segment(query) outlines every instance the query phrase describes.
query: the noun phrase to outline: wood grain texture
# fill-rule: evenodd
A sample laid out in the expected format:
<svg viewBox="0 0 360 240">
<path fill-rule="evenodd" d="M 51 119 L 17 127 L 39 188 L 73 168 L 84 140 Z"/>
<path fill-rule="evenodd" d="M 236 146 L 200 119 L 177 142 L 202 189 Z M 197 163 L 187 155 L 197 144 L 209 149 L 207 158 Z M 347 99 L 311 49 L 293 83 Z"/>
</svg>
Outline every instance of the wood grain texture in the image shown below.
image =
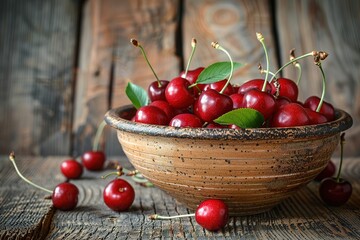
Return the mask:
<svg viewBox="0 0 360 240">
<path fill-rule="evenodd" d="M 111 0 L 102 1 L 92 0 L 85 5 L 82 34 L 79 75 L 76 96 L 76 107 L 74 129 L 76 136 L 75 152 L 79 153 L 90 148 L 97 127 L 107 110 L 112 106 L 120 106 L 130 103 L 125 93 L 125 88 L 128 82 L 132 82 L 146 88 L 149 83 L 156 80 L 139 50 L 130 43 L 130 38 L 135 38 L 142 44 L 155 71 L 161 79 L 171 79 L 179 73 L 179 59 L 175 56 L 176 46 L 175 32 L 178 24 L 178 0 L 166 1 L 126 1 L 122 2 Z M 117 143 L 114 130 L 106 133 L 105 142 L 110 143 L 105 147 L 108 155 L 117 155 L 120 149 Z"/>
<path fill-rule="evenodd" d="M 183 43 L 184 49 L 184 58 L 186 63 L 191 51 L 191 40 L 193 37 L 197 39 L 198 45 L 193 61 L 191 69 L 193 69 L 201 66 L 205 67 L 217 61 L 229 61 L 228 57 L 221 51 L 213 49 L 210 45 L 212 41 L 217 41 L 223 47 L 228 50 L 234 61 L 246 63 L 246 66 L 236 72 L 232 81 L 234 83 L 241 83 L 251 79 L 261 77 L 258 68 L 259 63 L 266 67 L 265 55 L 261 44 L 256 37 L 256 32 L 262 33 L 265 38 L 265 42 L 267 46 L 271 65 L 277 67 L 275 55 L 275 45 L 272 30 L 272 21 L 270 9 L 270 2 L 261 0 L 251 1 L 236 0 L 226 1 L 201 0 L 199 1 L 185 1 L 183 23 L 183 29 L 184 39 Z"/>
<path fill-rule="evenodd" d="M 320 0 L 314 1 L 310 0 L 302 1 L 298 1 L 276 0 L 276 7 L 277 27 L 282 65 L 289 60 L 289 50 L 295 47 L 297 56 L 307 53 L 313 50 L 322 50 L 328 52 L 329 56 L 322 64 L 324 70 L 327 77 L 327 87 L 326 100 L 330 102 L 336 107 L 344 110 L 351 114 L 354 120 L 354 127 L 347 132 L 346 154 L 351 155 L 358 156 L 360 152 L 359 146 L 360 142 L 360 72 L 358 69 L 360 58 L 360 28 L 359 30 L 360 18 L 359 14 L 360 8 L 360 2 L 348 0 L 344 1 L 328 1 Z M 321 95 L 322 87 L 321 73 L 313 63 L 313 59 L 309 58 L 300 62 L 303 69 L 303 76 L 300 85 L 300 99 L 304 100 L 311 95 Z M 291 66 L 284 71 L 284 76 L 296 79 L 297 73 L 295 69 Z"/>
<path fill-rule="evenodd" d="M 10 162 L 1 157 L 0 166 L 0 180 L 15 187 L 9 187 L 2 184 L 0 188 L 0 239 L 34 238 L 36 232 L 41 232 L 44 239 L 168 239 L 172 238 L 189 239 L 331 239 L 360 239 L 360 211 L 359 207 L 360 197 L 360 158 L 345 158 L 342 176 L 350 181 L 353 187 L 353 193 L 348 203 L 341 207 L 328 207 L 320 199 L 318 193 L 319 183 L 313 182 L 290 198 L 266 213 L 256 215 L 240 217 L 232 217 L 225 228 L 217 232 L 210 232 L 203 229 L 191 218 L 176 219 L 169 221 L 150 221 L 147 216 L 154 213 L 165 215 L 187 214 L 189 210 L 168 195 L 156 188 L 145 188 L 134 183 L 130 177 L 123 177 L 135 187 L 136 197 L 133 205 L 128 212 L 119 213 L 109 210 L 102 201 L 102 190 L 111 179 L 102 180 L 98 177 L 113 170 L 109 169 L 99 172 L 85 172 L 83 178 L 72 182 L 78 186 L 80 190 L 79 205 L 74 211 L 66 212 L 56 210 L 52 212 L 49 203 L 42 200 L 42 193 L 18 181 Z M 58 170 L 58 166 L 63 157 L 31 158 L 18 156 L 18 164 L 26 176 L 41 184 L 48 186 L 64 180 Z M 132 168 L 126 158 L 122 157 L 112 160 L 119 161 L 124 167 Z M 333 159 L 337 166 L 340 161 Z M 41 221 L 46 223 L 41 226 Z M 43 174 L 39 175 L 40 170 Z"/>
<path fill-rule="evenodd" d="M 0 95 L 1 100 L 0 109 L 1 113 L 0 122 L 2 129 L 0 133 L 0 138 L 5 140 L 7 144 L 1 144 L 0 151 L 3 155 L 13 148 L 25 154 L 68 154 L 70 146 L 71 121 L 73 106 L 71 100 L 73 92 L 72 84 L 73 80 L 73 68 L 75 61 L 75 48 L 79 2 L 70 0 L 60 1 L 17 1 L 8 0 L 0 2 Z"/>
</svg>

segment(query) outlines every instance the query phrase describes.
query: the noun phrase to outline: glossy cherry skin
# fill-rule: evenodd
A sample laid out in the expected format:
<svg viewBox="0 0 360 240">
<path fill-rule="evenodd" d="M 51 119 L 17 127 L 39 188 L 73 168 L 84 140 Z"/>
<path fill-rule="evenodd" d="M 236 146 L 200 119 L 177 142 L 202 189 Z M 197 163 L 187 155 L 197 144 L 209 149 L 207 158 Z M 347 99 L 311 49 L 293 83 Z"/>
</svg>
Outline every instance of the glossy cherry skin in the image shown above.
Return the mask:
<svg viewBox="0 0 360 240">
<path fill-rule="evenodd" d="M 276 98 L 276 109 L 278 109 L 282 106 L 291 102 L 287 97 L 282 97 L 280 96 Z"/>
<path fill-rule="evenodd" d="M 195 100 L 194 93 L 193 89 L 189 88 L 190 84 L 189 81 L 183 78 L 179 77 L 172 79 L 168 85 L 165 91 L 166 100 L 172 107 L 182 109 L 186 108 L 193 104 Z"/>
<path fill-rule="evenodd" d="M 233 93 L 235 94 L 231 94 L 230 97 L 232 99 L 233 105 L 233 109 L 235 109 L 242 108 L 243 106 L 243 102 L 244 94 L 240 93 Z"/>
<path fill-rule="evenodd" d="M 115 211 L 125 211 L 129 209 L 133 202 L 135 198 L 135 192 L 132 186 L 125 180 L 119 178 L 110 182 L 105 188 L 103 192 L 103 199 L 105 204 L 111 209 Z"/>
<path fill-rule="evenodd" d="M 251 89 L 255 89 L 262 90 L 263 85 L 265 80 L 263 79 L 253 79 L 241 84 L 238 88 L 238 93 L 244 93 Z M 265 92 L 271 93 L 272 89 L 271 85 L 268 83 L 266 83 L 266 87 Z"/>
<path fill-rule="evenodd" d="M 165 90 L 167 86 L 169 83 L 169 81 L 165 80 L 160 80 L 160 87 L 158 81 L 155 81 L 151 83 L 148 87 L 148 95 L 151 102 L 158 100 L 166 100 L 165 94 Z"/>
<path fill-rule="evenodd" d="M 167 115 L 168 119 L 171 119 L 177 114 L 178 110 L 175 110 L 171 105 L 170 107 L 169 103 L 163 100 L 157 100 L 151 103 L 150 102 L 150 106 L 154 106 L 162 110 Z"/>
<path fill-rule="evenodd" d="M 233 109 L 233 105 L 232 101 L 230 97 L 224 94 L 222 94 L 213 89 L 210 89 L 203 91 L 196 102 L 196 106 L 193 108 L 197 109 L 193 112 L 205 122 L 211 122 L 220 116 L 232 110 Z"/>
<path fill-rule="evenodd" d="M 312 110 L 308 108 L 305 108 L 306 111 L 308 115 L 310 120 L 310 124 L 314 124 L 313 125 L 325 123 L 328 121 L 326 117 L 322 114 L 318 112 Z"/>
<path fill-rule="evenodd" d="M 319 189 L 319 193 L 322 200 L 327 204 L 331 206 L 340 206 L 344 204 L 348 201 L 351 196 L 352 192 L 352 187 L 351 183 L 345 180 L 340 178 L 338 182 L 335 178 L 326 178 L 321 181 Z"/>
<path fill-rule="evenodd" d="M 182 113 L 184 114 L 179 114 L 177 115 L 170 121 L 169 126 L 178 127 L 186 127 L 199 128 L 203 126 L 203 122 L 200 118 L 193 114 L 189 113 Z"/>
<path fill-rule="evenodd" d="M 180 76 L 183 78 L 187 79 L 191 85 L 197 81 L 198 77 L 200 74 L 204 69 L 204 67 L 200 67 L 198 68 L 197 68 L 193 70 L 188 70 L 186 77 L 185 75 L 185 71 L 182 71 Z"/>
<path fill-rule="evenodd" d="M 81 157 L 82 161 L 82 165 L 88 170 L 93 171 L 97 171 L 102 170 L 106 159 L 104 152 L 100 151 L 88 151 L 84 153 L 83 153 Z"/>
<path fill-rule="evenodd" d="M 329 103 L 325 101 L 323 101 L 322 107 L 321 107 L 319 112 L 324 115 L 327 119 L 329 121 L 333 121 L 335 118 L 335 110 L 333 106 Z M 320 101 L 320 98 L 316 96 L 312 96 L 308 98 L 307 98 L 305 102 L 304 101 L 304 106 L 314 111 L 316 111 Z"/>
<path fill-rule="evenodd" d="M 272 94 L 276 96 L 280 96 L 288 98 L 291 102 L 296 102 L 298 97 L 299 90 L 297 85 L 293 80 L 285 78 L 279 78 L 271 82 L 272 92 Z"/>
<path fill-rule="evenodd" d="M 223 201 L 215 199 L 210 199 L 204 201 L 200 204 L 196 210 L 195 214 L 195 218 L 196 222 L 204 228 L 210 231 L 214 231 L 218 230 L 222 228 L 227 224 L 229 218 L 228 207 Z"/>
<path fill-rule="evenodd" d="M 74 159 L 69 159 L 64 161 L 63 161 L 60 166 L 60 169 L 62 173 L 66 178 L 71 179 L 76 179 L 80 178 L 83 172 L 83 166 L 79 162 Z"/>
<path fill-rule="evenodd" d="M 304 108 L 300 105 L 296 103 L 289 103 L 280 107 L 274 114 L 271 119 L 270 127 L 285 127 L 302 126 L 310 124 L 310 120 Z"/>
<path fill-rule="evenodd" d="M 77 187 L 74 184 L 66 182 L 60 184 L 56 186 L 53 192 L 51 197 L 52 201 L 54 207 L 61 210 L 66 211 L 74 209 L 77 205 L 78 201 L 78 197 L 79 191 Z"/>
<path fill-rule="evenodd" d="M 134 117 L 134 121 L 140 123 L 148 124 L 161 125 L 167 125 L 169 121 L 168 117 L 164 111 L 157 107 L 149 105 L 145 106 L 143 106 L 138 109 Z"/>
<path fill-rule="evenodd" d="M 227 80 L 226 79 L 217 82 L 205 85 L 205 88 L 204 86 L 203 91 L 206 91 L 208 89 L 212 89 L 218 91 L 216 92 L 220 92 L 223 88 L 227 82 Z M 230 84 L 228 84 L 223 93 L 223 94 L 228 95 L 230 95 L 234 93 L 234 90 L 232 85 Z"/>
<path fill-rule="evenodd" d="M 320 181 L 326 178 L 330 178 L 335 174 L 336 170 L 335 164 L 330 160 L 327 165 L 322 171 L 322 172 L 319 173 L 314 180 L 316 181 Z"/>
<path fill-rule="evenodd" d="M 275 110 L 276 106 L 276 101 L 274 97 L 274 96 L 269 93 L 265 92 L 263 92 L 260 90 L 253 88 L 255 89 L 251 89 L 244 93 L 243 106 L 243 107 L 247 108 L 251 108 L 256 110 L 260 112 L 263 116 L 265 121 L 266 120 L 272 115 Z"/>
</svg>

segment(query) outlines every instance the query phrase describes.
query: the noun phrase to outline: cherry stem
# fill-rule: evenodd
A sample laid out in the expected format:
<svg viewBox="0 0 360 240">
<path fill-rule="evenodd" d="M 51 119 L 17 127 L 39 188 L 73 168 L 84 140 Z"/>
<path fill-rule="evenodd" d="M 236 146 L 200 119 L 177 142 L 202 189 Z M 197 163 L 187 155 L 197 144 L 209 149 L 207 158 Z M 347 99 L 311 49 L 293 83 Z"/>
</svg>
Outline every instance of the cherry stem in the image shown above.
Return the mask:
<svg viewBox="0 0 360 240">
<path fill-rule="evenodd" d="M 300 80 L 302 77 L 302 69 L 301 64 L 297 61 L 293 62 L 293 63 L 296 69 L 297 67 L 298 71 L 298 77 L 296 83 L 298 86 L 300 82 Z M 295 57 L 295 49 L 291 49 L 293 50 L 290 50 L 290 60 L 293 60 Z"/>
<path fill-rule="evenodd" d="M 94 140 L 93 147 L 93 151 L 98 151 L 100 138 L 102 134 L 103 130 L 106 125 L 106 122 L 103 120 L 100 124 L 97 130 Z"/>
<path fill-rule="evenodd" d="M 260 70 L 260 73 L 267 73 L 275 77 L 275 74 L 273 72 L 265 70 Z"/>
<path fill-rule="evenodd" d="M 24 181 L 33 186 L 48 193 L 52 194 L 54 192 L 50 190 L 40 186 L 32 182 L 22 175 L 18 168 L 16 163 L 15 160 L 15 153 L 13 152 L 11 152 L 9 156 L 9 158 L 13 165 L 17 173 Z"/>
<path fill-rule="evenodd" d="M 194 217 L 195 215 L 195 213 L 190 213 L 192 214 L 187 214 L 172 216 L 162 216 L 157 214 L 153 214 L 149 216 L 149 219 L 152 220 L 169 220 L 179 218 L 190 217 Z"/>
<path fill-rule="evenodd" d="M 301 56 L 295 58 L 291 60 L 278 69 L 274 74 L 274 76 L 270 79 L 270 83 L 273 79 L 273 78 L 286 67 L 294 62 L 298 61 L 299 60 L 310 56 L 314 56 L 314 53 L 312 52 L 305 54 Z"/>
<path fill-rule="evenodd" d="M 154 70 L 148 59 L 144 49 L 140 43 L 135 39 L 131 39 L 130 42 L 135 46 L 140 48 L 141 52 L 145 59 L 147 63 L 154 75 L 158 83 L 158 87 L 162 87 L 161 82 Z"/>
<path fill-rule="evenodd" d="M 322 92 L 320 100 L 316 110 L 316 112 L 319 112 L 323 104 L 324 99 L 326 90 L 326 79 L 325 74 L 321 65 L 321 62 L 317 62 L 316 64 L 319 68 L 321 72 L 322 76 Z"/>
<path fill-rule="evenodd" d="M 187 65 L 185 71 L 184 78 L 186 78 L 190 65 L 191 62 L 196 49 L 197 42 L 195 38 L 192 38 L 191 44 L 192 48 L 192 49 Z"/>
<path fill-rule="evenodd" d="M 345 139 L 345 133 L 342 133 L 340 139 L 340 162 L 338 171 L 336 179 L 337 182 L 340 182 L 340 176 L 342 167 L 343 157 L 343 151 Z"/>
<path fill-rule="evenodd" d="M 233 61 L 231 57 L 231 56 L 228 51 L 221 46 L 220 46 L 218 42 L 212 42 L 211 45 L 213 48 L 223 51 L 228 57 L 230 61 L 230 73 L 226 83 L 225 84 L 220 92 L 222 94 L 230 83 L 231 78 L 232 78 L 234 67 Z"/>
<path fill-rule="evenodd" d="M 256 33 L 257 38 L 260 42 L 261 43 L 265 53 L 266 63 L 266 69 L 265 74 L 266 72 L 264 83 L 262 88 L 262 92 L 265 92 L 266 88 L 267 82 L 269 71 L 269 59 L 266 46 L 265 44 L 263 35 L 260 33 Z"/>
</svg>

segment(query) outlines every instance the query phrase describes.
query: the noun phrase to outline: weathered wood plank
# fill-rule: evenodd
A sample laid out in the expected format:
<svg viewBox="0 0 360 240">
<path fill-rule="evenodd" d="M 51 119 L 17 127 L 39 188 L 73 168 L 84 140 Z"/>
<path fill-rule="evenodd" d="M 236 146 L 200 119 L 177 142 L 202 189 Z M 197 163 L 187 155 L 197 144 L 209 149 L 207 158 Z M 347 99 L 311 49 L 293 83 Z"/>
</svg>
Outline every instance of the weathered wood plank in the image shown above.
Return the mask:
<svg viewBox="0 0 360 240">
<path fill-rule="evenodd" d="M 276 3 L 277 31 L 279 34 L 279 42 L 282 65 L 289 60 L 289 50 L 295 47 L 297 57 L 313 50 L 323 50 L 329 53 L 328 58 L 322 64 L 324 70 L 327 77 L 327 91 L 326 100 L 332 103 L 335 107 L 343 109 L 350 113 L 354 120 L 354 127 L 347 132 L 347 142 L 345 146 L 345 150 L 347 154 L 357 156 L 360 154 L 360 150 L 358 147 L 360 143 L 360 81 L 360 72 L 358 69 L 358 64 L 360 60 L 360 45 L 359 41 L 360 37 L 360 19 L 359 15 L 360 7 L 360 2 L 355 0 L 337 1 L 312 0 L 300 1 L 277 0 Z M 300 85 L 300 99 L 304 100 L 311 95 L 321 95 L 322 83 L 320 70 L 313 64 L 313 59 L 307 59 L 300 62 L 303 69 L 303 76 Z M 284 71 L 284 76 L 296 79 L 297 73 L 295 69 L 291 66 Z"/>
<path fill-rule="evenodd" d="M 19 1 L 5 0 L 0 3 L 0 107 L 1 114 L 0 121 L 2 128 L 0 138 L 7 142 L 0 145 L 0 153 L 5 154 L 13 148 L 24 154 L 69 154 L 70 146 L 71 123 L 73 106 L 71 101 L 73 93 L 73 69 L 75 62 L 75 52 L 78 10 L 80 6 L 79 1 L 67 0 L 58 2 L 54 0 L 48 1 Z"/>
<path fill-rule="evenodd" d="M 153 67 L 161 79 L 170 79 L 179 72 L 179 62 L 175 54 L 175 32 L 178 22 L 177 0 L 167 1 L 128 1 L 122 2 L 111 0 L 102 1 L 92 0 L 85 5 L 81 46 L 80 65 L 76 97 L 76 106 L 74 130 L 77 137 L 75 151 L 79 154 L 90 148 L 97 127 L 107 110 L 112 106 L 118 106 L 130 103 L 125 94 L 125 86 L 130 81 L 146 88 L 149 83 L 155 79 L 150 69 L 147 65 L 139 50 L 129 43 L 131 38 L 137 38 L 144 48 Z M 111 131 L 104 137 L 106 144 L 106 154 L 111 155 L 118 155 L 120 150 L 115 131 Z"/>
<path fill-rule="evenodd" d="M 234 61 L 246 63 L 246 66 L 236 72 L 232 81 L 234 83 L 241 83 L 251 79 L 261 77 L 258 68 L 259 63 L 266 67 L 265 55 L 261 44 L 256 37 L 256 32 L 262 33 L 265 39 L 269 54 L 271 67 L 278 68 L 275 53 L 275 46 L 272 29 L 272 21 L 270 7 L 270 2 L 261 0 L 257 1 L 236 0 L 226 1 L 201 0 L 199 1 L 185 1 L 184 14 L 183 20 L 184 22 L 183 30 L 184 38 L 183 44 L 184 48 L 184 58 L 186 62 L 191 52 L 191 38 L 196 38 L 198 42 L 191 69 L 193 69 L 201 66 L 205 67 L 217 61 L 228 61 L 228 57 L 223 52 L 213 49 L 210 45 L 212 41 L 216 41 L 229 51 Z"/>
</svg>

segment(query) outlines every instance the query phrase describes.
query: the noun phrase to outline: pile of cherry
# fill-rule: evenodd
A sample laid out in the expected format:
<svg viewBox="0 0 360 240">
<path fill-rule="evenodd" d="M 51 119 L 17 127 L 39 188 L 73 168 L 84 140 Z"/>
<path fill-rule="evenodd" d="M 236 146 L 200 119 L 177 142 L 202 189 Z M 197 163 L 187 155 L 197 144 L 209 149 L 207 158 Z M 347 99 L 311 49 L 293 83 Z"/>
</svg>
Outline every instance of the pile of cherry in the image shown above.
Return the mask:
<svg viewBox="0 0 360 240">
<path fill-rule="evenodd" d="M 250 80 L 239 86 L 230 82 L 234 70 L 243 65 L 232 61 L 230 54 L 217 43 L 212 43 L 213 47 L 226 53 L 230 60 L 229 62 L 219 62 L 211 65 L 206 68 L 200 67 L 193 70 L 188 70 L 193 55 L 196 47 L 196 39 L 192 40 L 192 52 L 185 71 L 170 81 L 164 80 L 159 80 L 148 60 L 144 50 L 137 40 L 131 39 L 131 43 L 140 49 L 157 80 L 150 83 L 147 91 L 134 84 L 129 83 L 126 89 L 126 94 L 137 109 L 133 121 L 145 124 L 167 125 L 175 127 L 212 128 L 228 128 L 237 129 L 253 127 L 287 127 L 326 123 L 335 119 L 335 111 L 332 105 L 324 101 L 325 89 L 325 76 L 321 66 L 321 61 L 327 57 L 327 53 L 314 51 L 296 58 L 292 50 L 290 57 L 290 61 L 274 73 L 270 72 L 264 39 L 261 34 L 257 34 L 258 39 L 261 43 L 265 51 L 267 69 L 260 72 L 265 74 L 265 78 Z M 339 206 L 346 203 L 352 194 L 352 187 L 350 183 L 340 177 L 343 155 L 344 132 L 340 140 L 341 151 L 340 166 L 336 177 L 332 177 L 335 173 L 335 165 L 331 160 L 327 167 L 319 174 L 315 180 L 320 181 L 319 192 L 320 196 L 325 203 L 332 206 Z M 195 216 L 196 222 L 206 229 L 212 231 L 219 230 L 227 224 L 229 216 L 227 205 L 221 200 L 215 199 L 207 199 L 202 202 L 193 214 L 166 217 L 152 214 L 149 219 L 169 219 Z M 108 183 L 103 192 L 103 200 L 106 206 L 115 211 L 125 211 L 130 208 L 135 198 L 135 192 L 132 186 L 120 175 L 135 175 L 136 171 L 129 171 L 118 166 L 117 171 L 109 174 L 116 174 L 116 178 Z M 84 166 L 88 171 L 96 171 L 103 170 L 106 157 L 104 153 L 98 150 L 98 140 L 106 122 L 102 122 L 95 137 L 93 150 L 84 153 L 81 157 L 81 163 L 74 159 L 65 160 L 61 164 L 60 169 L 62 173 L 68 180 L 81 178 Z M 298 85 L 301 74 L 301 67 L 297 60 L 312 56 L 316 65 L 320 68 L 323 79 L 323 89 L 321 97 L 312 96 L 302 103 L 298 100 Z M 77 207 L 79 191 L 76 185 L 67 181 L 56 186 L 53 191 L 47 189 L 33 183 L 20 173 L 15 162 L 15 154 L 11 153 L 9 157 L 20 177 L 30 184 L 51 194 L 52 203 L 55 208 L 66 211 Z M 300 73 L 297 83 L 292 80 L 285 78 L 276 77 L 281 70 L 291 64 L 298 68 Z M 269 75 L 273 76 L 268 80 Z"/>
</svg>

